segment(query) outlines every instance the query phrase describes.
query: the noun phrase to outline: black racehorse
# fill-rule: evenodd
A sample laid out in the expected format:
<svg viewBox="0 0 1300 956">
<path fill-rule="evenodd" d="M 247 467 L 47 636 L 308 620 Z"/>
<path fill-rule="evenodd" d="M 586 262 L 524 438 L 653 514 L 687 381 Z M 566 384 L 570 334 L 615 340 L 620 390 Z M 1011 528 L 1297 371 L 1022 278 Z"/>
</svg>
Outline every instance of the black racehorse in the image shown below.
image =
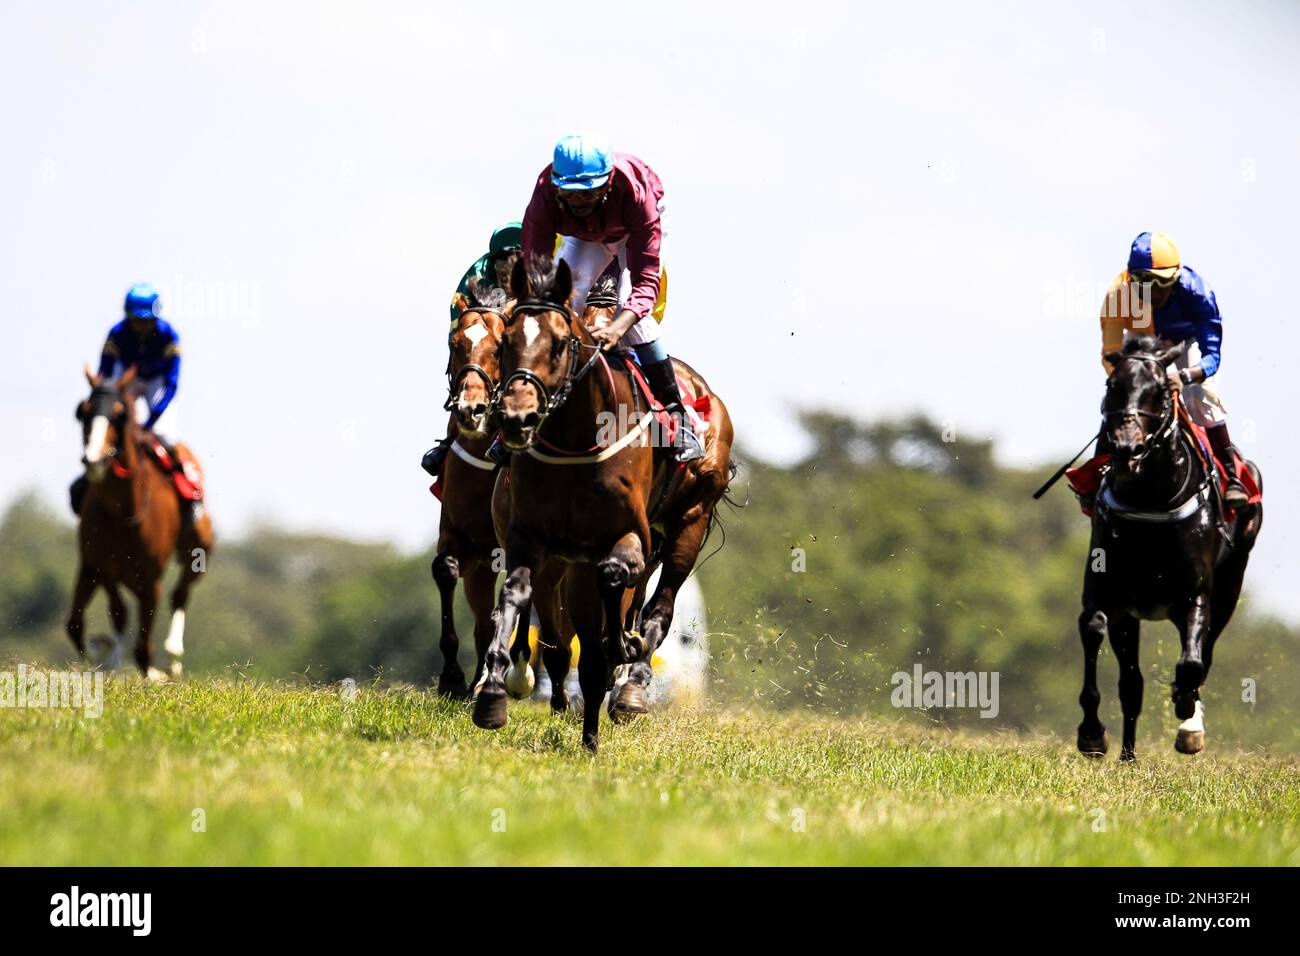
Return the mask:
<svg viewBox="0 0 1300 956">
<path fill-rule="evenodd" d="M 1262 524 L 1262 504 L 1240 509 L 1225 521 L 1214 474 L 1180 421 L 1180 401 L 1165 369 L 1187 349 L 1188 343 L 1161 349 L 1153 338 L 1130 339 L 1123 352 L 1106 356 L 1113 368 L 1103 405 L 1103 434 L 1112 447 L 1111 466 L 1097 497 L 1079 623 L 1085 658 L 1084 685 L 1079 699 L 1085 716 L 1078 729 L 1078 749 L 1085 754 L 1100 757 L 1109 749 L 1105 729 L 1098 717 L 1097 656 L 1106 630 L 1120 667 L 1119 691 L 1124 723 L 1121 760 L 1132 760 L 1144 686 L 1138 660 L 1139 620 L 1171 620 L 1179 630 L 1182 650 L 1175 671 L 1172 698 L 1180 724 L 1174 747 L 1181 753 L 1196 753 L 1204 748 L 1203 705 L 1198 694 L 1210 669 L 1215 642 L 1227 625 L 1237 604 L 1249 556 Z M 1259 470 L 1247 463 L 1260 488 Z"/>
</svg>

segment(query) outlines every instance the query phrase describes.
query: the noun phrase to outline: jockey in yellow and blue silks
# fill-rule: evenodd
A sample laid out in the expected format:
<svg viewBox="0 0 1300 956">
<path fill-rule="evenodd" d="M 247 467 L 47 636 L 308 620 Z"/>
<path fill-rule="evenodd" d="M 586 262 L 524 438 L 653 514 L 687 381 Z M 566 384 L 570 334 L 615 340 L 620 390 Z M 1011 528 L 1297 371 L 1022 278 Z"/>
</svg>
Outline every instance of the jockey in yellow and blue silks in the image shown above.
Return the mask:
<svg viewBox="0 0 1300 956">
<path fill-rule="evenodd" d="M 146 282 L 130 287 L 124 302 L 124 318 L 111 328 L 102 349 L 98 371 L 100 378 L 115 380 L 129 368 L 136 367 L 136 383 L 141 391 L 141 402 L 137 407 L 137 418 L 142 426 L 163 442 L 176 469 L 182 467 L 177 456 L 157 426 L 171 405 L 178 389 L 181 360 L 180 337 L 170 323 L 160 317 L 160 302 L 158 292 Z M 79 514 L 87 480 L 83 474 L 70 488 L 73 511 Z"/>
<path fill-rule="evenodd" d="M 1233 509 L 1248 504 L 1248 495 L 1238 476 L 1227 426 L 1227 412 L 1213 380 L 1220 365 L 1222 321 L 1215 295 L 1203 278 L 1183 262 L 1174 241 L 1163 233 L 1143 232 L 1132 242 L 1127 268 L 1114 280 L 1103 304 L 1101 318 L 1103 363 L 1109 376 L 1112 368 L 1104 356 L 1122 351 L 1126 334 L 1151 335 L 1172 345 L 1190 339 L 1196 344 L 1176 362 L 1178 368 L 1170 373 L 1174 385 L 1182 391 L 1184 402 L 1192 418 L 1205 429 L 1214 453 L 1229 480 L 1224 502 Z M 1104 443 L 1099 443 L 1098 452 L 1104 451 Z"/>
</svg>

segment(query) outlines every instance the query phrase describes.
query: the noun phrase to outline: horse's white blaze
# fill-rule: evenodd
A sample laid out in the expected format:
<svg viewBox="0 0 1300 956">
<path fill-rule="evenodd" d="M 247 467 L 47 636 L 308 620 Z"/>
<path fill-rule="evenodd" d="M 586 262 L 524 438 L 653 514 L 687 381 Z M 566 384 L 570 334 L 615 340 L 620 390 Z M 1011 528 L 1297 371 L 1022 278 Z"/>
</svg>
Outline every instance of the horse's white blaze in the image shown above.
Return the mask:
<svg viewBox="0 0 1300 956">
<path fill-rule="evenodd" d="M 532 345 L 540 333 L 540 326 L 535 317 L 529 315 L 525 317 L 524 325 L 525 339 L 525 345 Z"/>
<path fill-rule="evenodd" d="M 100 461 L 103 453 L 109 422 L 106 416 L 95 416 L 92 421 L 90 431 L 84 451 L 84 456 L 87 463 L 94 464 Z"/>
<path fill-rule="evenodd" d="M 1193 716 L 1179 724 L 1178 731 L 1181 733 L 1195 733 L 1204 732 L 1204 724 L 1203 720 L 1204 712 L 1204 707 L 1202 701 L 1198 700 L 1195 703 L 1195 711 Z"/>
<path fill-rule="evenodd" d="M 173 611 L 170 627 L 164 646 L 168 654 L 175 658 L 183 657 L 184 652 L 184 644 L 183 639 L 186 615 L 185 609 L 179 608 Z"/>
<path fill-rule="evenodd" d="M 477 346 L 481 340 L 488 335 L 488 331 L 483 325 L 479 324 L 470 327 L 464 330 L 464 336 L 470 341 L 472 346 Z"/>
</svg>

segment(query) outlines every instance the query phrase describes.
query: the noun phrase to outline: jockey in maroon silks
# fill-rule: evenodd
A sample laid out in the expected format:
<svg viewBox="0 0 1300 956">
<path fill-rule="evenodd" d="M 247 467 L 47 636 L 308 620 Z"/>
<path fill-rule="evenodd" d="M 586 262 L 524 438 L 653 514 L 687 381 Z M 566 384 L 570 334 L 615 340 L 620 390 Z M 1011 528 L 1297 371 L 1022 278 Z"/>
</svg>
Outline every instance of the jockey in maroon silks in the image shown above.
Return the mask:
<svg viewBox="0 0 1300 956">
<path fill-rule="evenodd" d="M 674 366 L 660 339 L 660 326 L 666 302 L 666 275 L 661 264 L 663 188 L 656 173 L 638 157 L 612 151 L 603 137 L 587 133 L 563 137 L 555 147 L 553 161 L 539 175 L 523 220 L 523 255 L 564 258 L 574 275 L 572 307 L 581 315 L 589 292 L 596 280 L 605 274 L 618 275 L 621 306 L 608 324 L 593 331 L 593 338 L 604 348 L 624 347 L 634 354 L 656 398 L 678 422 L 676 460 L 687 461 L 703 456 L 703 444 L 685 410 Z"/>
</svg>

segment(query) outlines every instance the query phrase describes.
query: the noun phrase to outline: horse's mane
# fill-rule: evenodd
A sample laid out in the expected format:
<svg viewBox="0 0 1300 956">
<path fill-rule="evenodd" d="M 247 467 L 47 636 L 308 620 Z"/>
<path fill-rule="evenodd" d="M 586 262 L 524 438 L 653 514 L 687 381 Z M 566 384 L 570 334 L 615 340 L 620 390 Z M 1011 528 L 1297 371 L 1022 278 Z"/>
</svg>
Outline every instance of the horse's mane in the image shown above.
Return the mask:
<svg viewBox="0 0 1300 956">
<path fill-rule="evenodd" d="M 559 260 L 547 255 L 528 256 L 525 265 L 528 282 L 533 294 L 538 297 L 545 299 L 554 289 L 557 276 Z"/>
<path fill-rule="evenodd" d="M 500 309 L 504 307 L 509 298 L 509 294 L 503 289 L 493 284 L 480 281 L 477 276 L 470 278 L 467 288 L 467 299 L 471 307 L 479 307 Z"/>
<path fill-rule="evenodd" d="M 1153 336 L 1144 336 L 1130 337 L 1125 343 L 1123 350 L 1123 354 L 1128 355 L 1144 353 L 1154 353 L 1159 351 L 1158 340 Z"/>
<path fill-rule="evenodd" d="M 617 298 L 619 291 L 619 276 L 608 273 L 604 273 L 596 280 L 590 290 L 587 297 L 608 297 Z"/>
</svg>

